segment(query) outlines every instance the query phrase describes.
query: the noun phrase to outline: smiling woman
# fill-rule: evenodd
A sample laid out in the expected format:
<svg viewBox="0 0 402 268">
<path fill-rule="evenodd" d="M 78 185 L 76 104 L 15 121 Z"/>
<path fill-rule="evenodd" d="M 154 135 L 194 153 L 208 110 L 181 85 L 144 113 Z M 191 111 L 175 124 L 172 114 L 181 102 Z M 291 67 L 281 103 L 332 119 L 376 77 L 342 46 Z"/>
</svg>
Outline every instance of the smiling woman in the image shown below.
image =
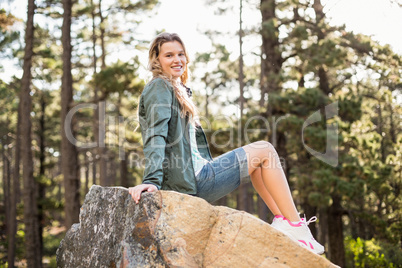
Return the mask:
<svg viewBox="0 0 402 268">
<path fill-rule="evenodd" d="M 236 189 L 242 181 L 250 179 L 255 189 L 275 216 L 272 226 L 287 235 L 302 246 L 315 253 L 320 254 L 324 253 L 324 247 L 314 239 L 307 225 L 316 220 L 316 216 L 309 220 L 301 219 L 295 205 L 283 170 L 277 153 L 274 147 L 266 141 L 255 142 L 228 152 L 214 159 L 211 155 L 206 137 L 198 119 L 197 109 L 191 99 L 191 90 L 186 87 L 188 58 L 184 44 L 177 34 L 163 33 L 154 38 L 149 53 L 149 67 L 154 77 L 145 87 L 141 95 L 139 103 L 139 119 L 144 148 L 145 166 L 142 184 L 129 188 L 129 192 L 136 203 L 140 200 L 142 191 L 153 192 L 159 190 L 171 190 L 200 197 L 209 202 L 213 202 L 225 196 Z"/>
</svg>

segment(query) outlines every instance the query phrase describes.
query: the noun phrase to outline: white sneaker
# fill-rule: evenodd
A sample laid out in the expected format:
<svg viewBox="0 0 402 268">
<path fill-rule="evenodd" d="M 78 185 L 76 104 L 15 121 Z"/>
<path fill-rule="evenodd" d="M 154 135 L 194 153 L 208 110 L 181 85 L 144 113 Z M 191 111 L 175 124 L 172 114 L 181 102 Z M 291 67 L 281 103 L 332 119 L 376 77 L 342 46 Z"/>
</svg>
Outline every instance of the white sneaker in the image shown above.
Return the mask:
<svg viewBox="0 0 402 268">
<path fill-rule="evenodd" d="M 305 218 L 300 219 L 302 220 L 295 224 L 283 216 L 277 215 L 274 219 L 271 225 L 274 228 L 280 231 L 285 234 L 289 237 L 294 241 L 299 243 L 300 245 L 317 254 L 323 254 L 325 251 L 324 247 L 315 240 L 311 233 L 310 229 L 308 228 L 308 224 L 317 220 L 315 216 L 308 220 L 307 222 Z"/>
</svg>

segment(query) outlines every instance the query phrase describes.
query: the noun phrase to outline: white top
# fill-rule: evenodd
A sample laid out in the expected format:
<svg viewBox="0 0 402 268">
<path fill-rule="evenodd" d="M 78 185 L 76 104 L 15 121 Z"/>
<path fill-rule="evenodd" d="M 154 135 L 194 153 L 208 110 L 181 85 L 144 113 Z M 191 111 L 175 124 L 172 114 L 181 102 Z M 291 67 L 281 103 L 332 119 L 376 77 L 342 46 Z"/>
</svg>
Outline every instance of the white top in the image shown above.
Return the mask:
<svg viewBox="0 0 402 268">
<path fill-rule="evenodd" d="M 208 163 L 208 160 L 204 159 L 201 155 L 198 149 L 196 141 L 196 130 L 192 124 L 190 123 L 189 131 L 190 137 L 191 149 L 192 159 L 195 175 L 197 176 L 205 164 Z"/>
</svg>

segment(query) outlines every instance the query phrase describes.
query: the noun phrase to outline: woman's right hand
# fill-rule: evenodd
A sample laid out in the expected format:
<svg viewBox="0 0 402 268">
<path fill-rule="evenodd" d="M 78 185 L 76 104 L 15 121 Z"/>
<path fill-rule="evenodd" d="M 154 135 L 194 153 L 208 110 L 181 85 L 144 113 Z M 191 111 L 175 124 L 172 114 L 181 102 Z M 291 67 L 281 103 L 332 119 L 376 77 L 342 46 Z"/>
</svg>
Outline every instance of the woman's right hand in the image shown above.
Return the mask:
<svg viewBox="0 0 402 268">
<path fill-rule="evenodd" d="M 128 189 L 130 194 L 137 205 L 140 199 L 142 191 L 153 192 L 154 192 L 158 190 L 156 186 L 152 184 L 143 184 L 132 187 L 131 187 Z"/>
</svg>

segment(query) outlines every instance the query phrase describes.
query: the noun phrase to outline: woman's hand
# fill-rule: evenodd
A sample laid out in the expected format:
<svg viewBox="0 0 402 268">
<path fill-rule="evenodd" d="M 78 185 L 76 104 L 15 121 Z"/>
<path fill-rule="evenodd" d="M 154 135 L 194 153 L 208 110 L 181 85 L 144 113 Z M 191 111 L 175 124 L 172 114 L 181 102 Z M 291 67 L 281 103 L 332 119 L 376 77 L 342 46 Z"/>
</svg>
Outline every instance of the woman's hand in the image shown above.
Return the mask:
<svg viewBox="0 0 402 268">
<path fill-rule="evenodd" d="M 156 186 L 152 184 L 142 184 L 134 187 L 131 187 L 128 189 L 130 194 L 135 202 L 138 204 L 142 192 L 145 191 L 150 192 L 154 192 L 158 190 Z"/>
</svg>

